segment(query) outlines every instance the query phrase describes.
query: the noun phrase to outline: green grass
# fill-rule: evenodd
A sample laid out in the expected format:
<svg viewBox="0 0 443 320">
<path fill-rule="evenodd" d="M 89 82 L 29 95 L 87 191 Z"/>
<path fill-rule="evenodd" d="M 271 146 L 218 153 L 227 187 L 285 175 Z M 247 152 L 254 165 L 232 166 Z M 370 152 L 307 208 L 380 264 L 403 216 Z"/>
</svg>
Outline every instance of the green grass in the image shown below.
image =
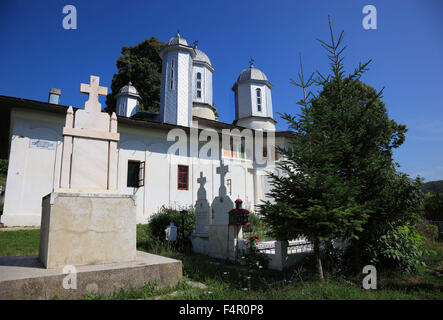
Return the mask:
<svg viewBox="0 0 443 320">
<path fill-rule="evenodd" d="M 183 264 L 184 280 L 174 287 L 160 288 L 154 283 L 147 283 L 144 288 L 136 290 L 123 290 L 116 292 L 110 297 L 99 295 L 88 295 L 84 299 L 165 299 L 208 300 L 217 299 L 236 300 L 289 299 L 293 300 L 342 299 L 361 299 L 365 300 L 382 299 L 394 300 L 399 299 L 443 299 L 443 283 L 442 270 L 443 244 L 435 242 L 431 244 L 436 253 L 432 260 L 433 268 L 424 268 L 415 274 L 385 274 L 379 270 L 378 277 L 378 290 L 363 290 L 361 286 L 363 274 L 345 278 L 337 278 L 327 277 L 327 281 L 323 283 L 314 280 L 310 269 L 299 267 L 282 272 L 267 270 L 252 271 L 240 266 L 209 258 L 203 255 L 177 252 L 171 248 L 151 239 L 146 225 L 137 225 L 137 250 L 143 250 L 181 260 Z M 39 230 L 21 230 L 17 231 L 0 231 L 0 256 L 35 254 L 38 252 Z M 204 283 L 207 289 L 196 288 L 188 283 L 187 279 Z"/>
<path fill-rule="evenodd" d="M 32 229 L 28 230 L 2 231 L 0 231 L 0 256 L 12 256 L 31 255 L 38 254 L 38 250 L 40 233 L 40 229 Z"/>
</svg>

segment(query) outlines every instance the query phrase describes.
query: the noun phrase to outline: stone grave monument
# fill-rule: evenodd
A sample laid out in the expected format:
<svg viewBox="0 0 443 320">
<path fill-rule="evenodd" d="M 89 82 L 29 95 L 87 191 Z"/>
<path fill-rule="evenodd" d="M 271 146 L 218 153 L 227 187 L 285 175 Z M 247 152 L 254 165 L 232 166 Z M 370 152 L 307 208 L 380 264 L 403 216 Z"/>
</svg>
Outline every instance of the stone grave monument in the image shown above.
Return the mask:
<svg viewBox="0 0 443 320">
<path fill-rule="evenodd" d="M 90 84 L 81 84 L 81 92 L 89 94 L 89 98 L 85 104 L 85 108 L 77 110 L 74 114 L 71 106 L 68 110 L 63 135 L 64 139 L 61 172 L 60 188 L 43 198 L 39 257 L 45 268 L 55 268 L 67 265 L 79 265 L 109 262 L 132 261 L 136 260 L 136 205 L 134 196 L 120 194 L 117 190 L 117 144 L 119 137 L 117 130 L 117 119 L 114 112 L 111 117 L 107 112 L 101 112 L 101 105 L 98 100 L 98 96 L 106 96 L 107 88 L 99 86 L 99 77 L 90 76 Z"/>
<path fill-rule="evenodd" d="M 208 227 L 208 238 L 209 240 L 208 255 L 215 258 L 230 260 L 236 260 L 237 252 L 237 243 L 242 237 L 242 229 L 235 226 L 229 226 L 229 211 L 233 209 L 233 202 L 227 194 L 225 183 L 225 176 L 228 171 L 229 167 L 221 162 L 221 166 L 217 168 L 217 172 L 220 176 L 220 182 L 219 195 L 213 199 L 211 207 L 212 216 L 211 223 Z"/>
<path fill-rule="evenodd" d="M 209 239 L 208 231 L 210 223 L 210 212 L 211 208 L 207 199 L 206 189 L 204 187 L 207 178 L 203 176 L 203 172 L 200 172 L 200 176 L 197 180 L 200 186 L 197 192 L 197 199 L 195 205 L 195 214 L 196 218 L 195 225 L 195 229 L 191 236 L 193 251 L 199 253 L 207 254 L 208 251 Z"/>
</svg>

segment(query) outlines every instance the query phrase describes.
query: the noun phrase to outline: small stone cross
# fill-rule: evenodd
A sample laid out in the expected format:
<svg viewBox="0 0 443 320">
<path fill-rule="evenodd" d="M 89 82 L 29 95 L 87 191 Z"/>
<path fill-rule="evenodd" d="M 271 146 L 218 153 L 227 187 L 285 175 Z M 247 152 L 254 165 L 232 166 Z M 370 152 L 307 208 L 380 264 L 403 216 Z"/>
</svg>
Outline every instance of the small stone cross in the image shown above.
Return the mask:
<svg viewBox="0 0 443 320">
<path fill-rule="evenodd" d="M 89 97 L 85 104 L 85 110 L 91 112 L 101 112 L 101 104 L 99 103 L 98 96 L 107 96 L 107 87 L 103 87 L 99 86 L 100 77 L 90 75 L 90 84 L 85 84 L 81 83 L 80 90 L 81 93 L 89 94 Z"/>
</svg>

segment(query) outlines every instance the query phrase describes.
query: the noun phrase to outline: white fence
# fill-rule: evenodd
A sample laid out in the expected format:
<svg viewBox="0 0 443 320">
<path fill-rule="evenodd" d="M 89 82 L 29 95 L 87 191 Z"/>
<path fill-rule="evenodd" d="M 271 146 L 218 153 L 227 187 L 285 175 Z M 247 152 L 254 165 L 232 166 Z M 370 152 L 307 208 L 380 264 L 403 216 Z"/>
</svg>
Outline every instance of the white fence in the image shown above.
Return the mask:
<svg viewBox="0 0 443 320">
<path fill-rule="evenodd" d="M 278 241 L 262 241 L 257 243 L 256 248 L 261 252 L 266 254 L 270 259 L 268 268 L 276 270 L 283 270 L 283 269 L 294 265 L 301 261 L 305 256 L 313 252 L 313 244 L 304 238 L 299 238 L 288 242 Z M 240 248 L 246 248 L 247 240 L 242 240 L 240 244 Z"/>
</svg>

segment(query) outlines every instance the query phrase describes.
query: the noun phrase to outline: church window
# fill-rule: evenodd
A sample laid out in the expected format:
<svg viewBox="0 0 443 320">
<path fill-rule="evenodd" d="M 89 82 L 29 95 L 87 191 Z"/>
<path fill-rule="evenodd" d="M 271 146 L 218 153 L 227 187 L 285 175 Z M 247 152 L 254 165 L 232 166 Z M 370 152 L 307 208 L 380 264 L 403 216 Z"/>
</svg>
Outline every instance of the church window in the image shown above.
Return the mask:
<svg viewBox="0 0 443 320">
<path fill-rule="evenodd" d="M 170 87 L 171 91 L 173 89 L 174 73 L 174 59 L 172 59 L 171 62 L 170 80 Z"/>
<path fill-rule="evenodd" d="M 144 162 L 129 160 L 128 162 L 127 183 L 127 187 L 132 187 L 136 188 L 144 186 L 145 166 L 145 162 Z"/>
<path fill-rule="evenodd" d="M 240 157 L 244 159 L 245 157 L 245 140 L 242 140 L 240 146 Z"/>
<path fill-rule="evenodd" d="M 189 173 L 188 175 L 189 168 L 188 166 L 180 165 L 178 167 L 178 190 L 188 190 L 188 181 Z"/>
<path fill-rule="evenodd" d="M 229 195 L 232 195 L 232 181 L 231 179 L 227 179 L 227 184 Z"/>
<path fill-rule="evenodd" d="M 197 98 L 201 98 L 201 74 L 199 71 L 196 75 L 196 86 L 197 90 L 196 95 L 197 93 Z"/>
<path fill-rule="evenodd" d="M 259 89 L 256 89 L 257 103 L 257 111 L 261 112 L 262 108 L 260 107 L 262 107 L 261 100 L 261 89 L 257 88 Z"/>
</svg>

